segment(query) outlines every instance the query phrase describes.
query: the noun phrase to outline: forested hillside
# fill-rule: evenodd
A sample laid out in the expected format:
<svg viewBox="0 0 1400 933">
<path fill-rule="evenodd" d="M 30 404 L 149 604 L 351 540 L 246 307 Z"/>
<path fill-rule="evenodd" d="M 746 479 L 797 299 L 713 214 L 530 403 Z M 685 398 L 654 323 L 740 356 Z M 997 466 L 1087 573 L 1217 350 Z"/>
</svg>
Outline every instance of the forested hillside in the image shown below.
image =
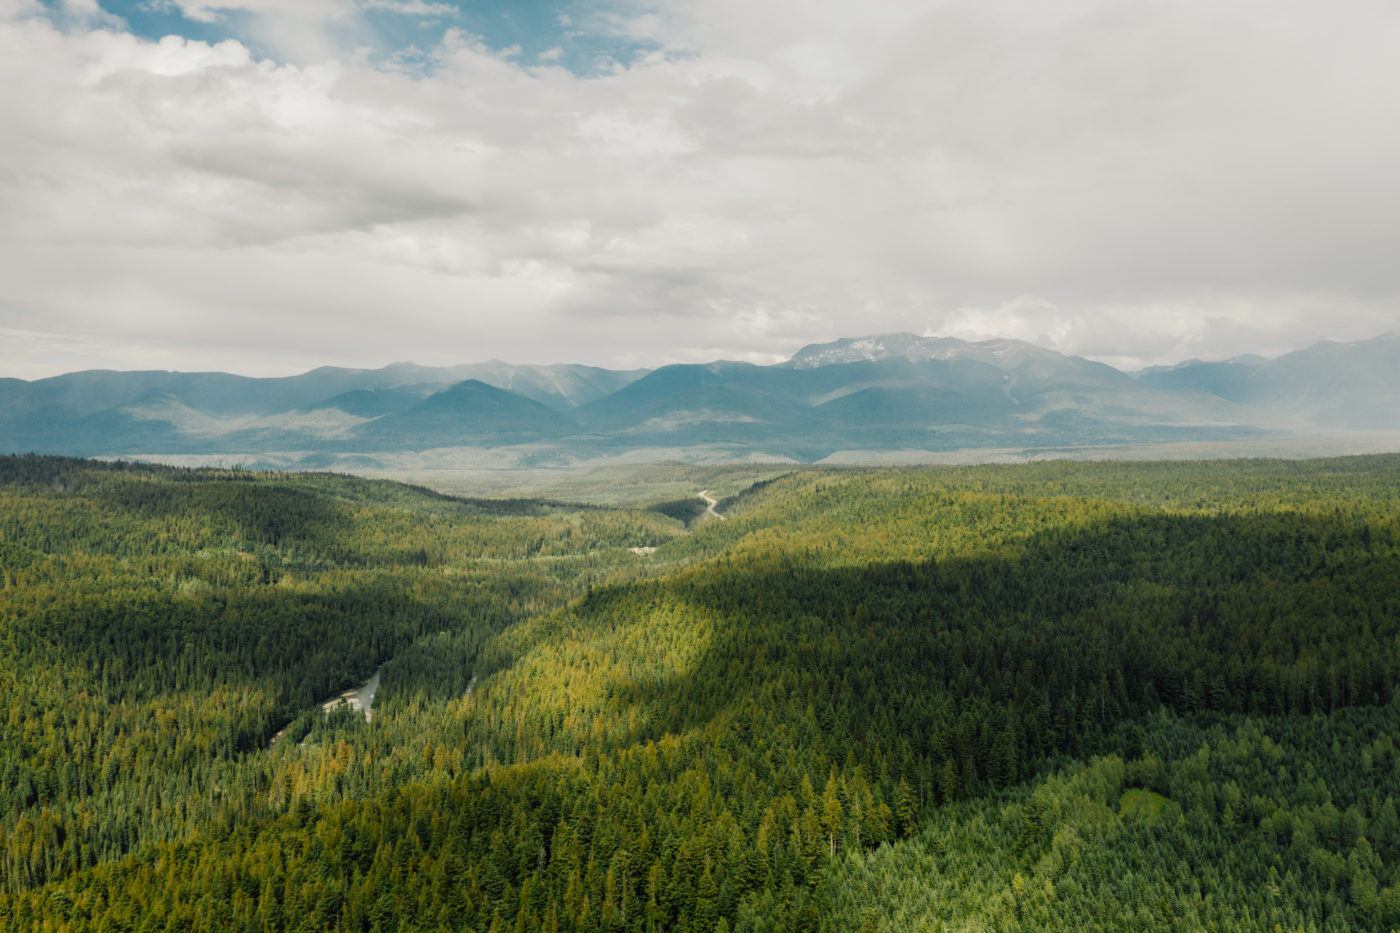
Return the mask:
<svg viewBox="0 0 1400 933">
<path fill-rule="evenodd" d="M 722 522 L 660 502 L 654 510 L 450 498 L 411 487 L 326 475 L 196 472 L 33 457 L 0 459 L 0 708 L 0 929 L 616 930 L 1201 929 L 1387 929 L 1400 924 L 1400 456 L 1309 462 L 1067 464 L 896 471 L 798 471 L 721 501 Z M 373 720 L 317 705 L 384 665 Z"/>
</svg>

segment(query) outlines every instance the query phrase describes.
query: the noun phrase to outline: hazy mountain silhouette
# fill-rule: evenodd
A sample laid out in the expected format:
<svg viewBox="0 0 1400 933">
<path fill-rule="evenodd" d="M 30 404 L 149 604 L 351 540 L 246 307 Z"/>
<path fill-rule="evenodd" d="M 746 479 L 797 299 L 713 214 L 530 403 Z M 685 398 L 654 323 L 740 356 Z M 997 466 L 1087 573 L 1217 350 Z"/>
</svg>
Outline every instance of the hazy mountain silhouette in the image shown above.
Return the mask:
<svg viewBox="0 0 1400 933">
<path fill-rule="evenodd" d="M 891 334 L 810 345 L 776 366 L 725 361 L 622 372 L 578 365 L 515 366 L 497 361 L 440 368 L 400 362 L 374 371 L 326 367 L 291 377 L 261 379 L 218 373 L 87 371 L 34 381 L 0 379 L 0 451 L 129 456 L 238 454 L 243 461 L 281 451 L 281 462 L 334 463 L 337 457 L 445 448 L 492 449 L 530 445 L 548 447 L 552 463 L 657 450 L 669 456 L 774 456 L 815 461 L 838 451 L 1074 446 L 1259 437 L 1284 432 L 1343 428 L 1400 430 L 1400 337 L 1388 335 L 1356 343 L 1323 343 L 1273 359 L 1246 357 L 1220 362 L 1194 361 L 1132 373 L 1016 340 L 979 341 Z"/>
</svg>

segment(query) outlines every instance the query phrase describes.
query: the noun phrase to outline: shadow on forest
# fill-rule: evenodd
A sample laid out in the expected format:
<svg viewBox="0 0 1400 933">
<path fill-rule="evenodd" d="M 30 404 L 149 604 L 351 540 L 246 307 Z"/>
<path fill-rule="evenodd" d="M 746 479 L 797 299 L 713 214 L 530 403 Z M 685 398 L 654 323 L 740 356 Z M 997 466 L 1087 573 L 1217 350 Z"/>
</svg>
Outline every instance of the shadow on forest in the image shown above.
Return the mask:
<svg viewBox="0 0 1400 933">
<path fill-rule="evenodd" d="M 147 518 L 179 519 L 186 516 L 206 515 L 217 524 L 230 528 L 240 539 L 259 544 L 281 546 L 289 543 L 319 541 L 350 528 L 349 518 L 331 501 L 312 491 L 244 481 L 224 481 L 188 484 L 132 482 L 104 484 L 95 493 L 94 498 L 109 507 L 127 510 Z"/>
<path fill-rule="evenodd" d="M 1039 532 L 999 555 L 833 569 L 782 557 L 722 561 L 672 579 L 594 593 L 576 609 L 584 628 L 670 608 L 716 621 L 700 657 L 684 674 L 657 682 L 628 676 L 608 686 L 614 712 L 639 724 L 619 737 L 619 746 L 700 730 L 720 742 L 792 729 L 838 758 L 874 729 L 904 737 L 922 754 L 948 754 L 948 744 L 986 749 L 991 731 L 1012 720 L 1023 761 L 1053 750 L 1077 752 L 1126 715 L 1166 705 L 1180 712 L 1311 712 L 1385 701 L 1400 678 L 1400 568 L 1391 540 L 1378 547 L 1373 530 L 1355 518 L 1278 513 L 1255 516 L 1133 516 L 1095 526 Z"/>
<path fill-rule="evenodd" d="M 367 678 L 377 666 L 439 623 L 442 611 L 409 593 L 374 580 L 351 580 L 326 591 L 303 592 L 274 586 L 244 587 L 235 600 L 222 591 L 184 593 L 115 592 L 98 604 L 79 599 L 73 605 L 52 605 L 28 618 L 25 624 L 33 640 L 33 664 L 44 660 L 43 644 L 51 644 L 65 662 L 118 679 L 124 694 L 137 699 L 197 686 L 266 683 L 289 709 L 305 708 Z"/>
</svg>

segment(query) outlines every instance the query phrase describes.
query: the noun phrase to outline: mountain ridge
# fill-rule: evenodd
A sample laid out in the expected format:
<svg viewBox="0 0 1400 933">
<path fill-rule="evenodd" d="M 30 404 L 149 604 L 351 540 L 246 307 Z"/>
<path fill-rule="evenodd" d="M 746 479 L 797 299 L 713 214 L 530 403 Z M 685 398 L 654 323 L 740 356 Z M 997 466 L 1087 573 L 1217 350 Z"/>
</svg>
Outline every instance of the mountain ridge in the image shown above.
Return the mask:
<svg viewBox="0 0 1400 933">
<path fill-rule="evenodd" d="M 1349 343 L 1327 341 L 1271 359 L 1246 355 L 1223 361 L 1190 361 L 1132 372 L 1011 338 L 975 341 L 894 333 L 808 344 L 785 361 L 767 366 L 738 361 L 672 364 L 651 369 L 615 370 L 573 364 L 515 365 L 496 360 L 438 368 L 400 361 L 376 370 L 325 366 L 298 375 L 263 379 L 216 372 L 87 370 L 33 381 L 0 378 L 0 451 L 96 456 L 216 456 L 293 467 L 431 451 L 492 451 L 491 464 L 538 462 L 554 465 L 648 455 L 707 460 L 760 456 L 811 462 L 847 451 L 1081 447 L 1251 439 L 1324 429 L 1400 430 L 1400 340 L 1394 333 Z"/>
</svg>

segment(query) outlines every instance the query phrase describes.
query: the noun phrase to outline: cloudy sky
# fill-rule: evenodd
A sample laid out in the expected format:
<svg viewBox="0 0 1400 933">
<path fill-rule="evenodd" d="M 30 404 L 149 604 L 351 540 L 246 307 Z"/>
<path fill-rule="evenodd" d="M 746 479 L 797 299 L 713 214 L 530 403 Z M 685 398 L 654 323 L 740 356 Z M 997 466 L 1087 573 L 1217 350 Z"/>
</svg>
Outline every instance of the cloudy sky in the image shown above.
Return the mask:
<svg viewBox="0 0 1400 933">
<path fill-rule="evenodd" d="M 894 331 L 970 337 L 1011 336 L 1126 366 L 1292 350 L 1320 339 L 1357 340 L 1400 328 L 1400 3 L 1369 0 L 966 0 L 525 0 L 511 3 L 380 0 L 0 0 L 0 376 L 34 378 L 82 368 L 219 369 L 255 375 L 288 374 L 320 365 L 440 364 L 488 359 L 629 366 L 726 358 L 773 361 L 812 341 Z"/>
</svg>

